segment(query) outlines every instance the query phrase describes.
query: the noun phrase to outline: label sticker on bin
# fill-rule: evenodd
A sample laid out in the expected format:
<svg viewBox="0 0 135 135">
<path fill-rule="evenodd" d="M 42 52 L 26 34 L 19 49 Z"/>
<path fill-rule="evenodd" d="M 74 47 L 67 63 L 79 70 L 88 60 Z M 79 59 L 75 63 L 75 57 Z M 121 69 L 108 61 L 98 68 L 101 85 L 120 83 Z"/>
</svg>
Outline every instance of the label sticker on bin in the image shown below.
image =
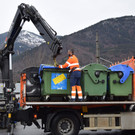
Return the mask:
<svg viewBox="0 0 135 135">
<path fill-rule="evenodd" d="M 51 89 L 60 90 L 66 90 L 67 88 L 67 74 L 61 73 L 52 73 L 51 76 Z"/>
</svg>

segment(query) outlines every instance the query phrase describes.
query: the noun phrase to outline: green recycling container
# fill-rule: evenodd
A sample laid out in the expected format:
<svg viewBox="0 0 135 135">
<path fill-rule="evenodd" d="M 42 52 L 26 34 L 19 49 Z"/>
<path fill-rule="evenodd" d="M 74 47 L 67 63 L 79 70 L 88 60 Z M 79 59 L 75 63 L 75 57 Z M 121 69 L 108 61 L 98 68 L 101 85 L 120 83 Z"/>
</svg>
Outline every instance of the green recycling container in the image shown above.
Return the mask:
<svg viewBox="0 0 135 135">
<path fill-rule="evenodd" d="M 90 64 L 88 65 L 83 68 L 82 69 L 82 75 L 81 82 L 83 91 L 85 96 L 95 96 L 100 97 L 106 95 L 107 91 L 107 67 L 103 65 L 99 64 Z"/>
<path fill-rule="evenodd" d="M 129 75 L 127 79 L 124 83 L 120 83 L 120 79 L 122 78 L 119 77 L 119 73 L 122 73 L 120 72 L 110 72 L 109 79 L 110 95 L 115 96 L 128 96 L 132 95 L 132 74 Z"/>
<path fill-rule="evenodd" d="M 71 93 L 70 86 L 70 82 L 68 69 L 60 69 L 53 67 L 44 66 L 40 71 L 41 81 L 41 94 L 42 96 L 53 95 L 69 95 Z"/>
</svg>

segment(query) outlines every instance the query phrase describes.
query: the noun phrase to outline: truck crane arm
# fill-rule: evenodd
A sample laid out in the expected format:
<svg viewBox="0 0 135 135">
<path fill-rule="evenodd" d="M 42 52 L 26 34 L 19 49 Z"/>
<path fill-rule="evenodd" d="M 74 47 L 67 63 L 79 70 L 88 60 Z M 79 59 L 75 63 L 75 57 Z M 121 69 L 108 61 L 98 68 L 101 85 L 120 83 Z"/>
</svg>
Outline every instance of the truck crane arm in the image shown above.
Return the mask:
<svg viewBox="0 0 135 135">
<path fill-rule="evenodd" d="M 40 34 L 44 39 L 49 46 L 49 47 L 53 53 L 53 57 L 55 57 L 59 54 L 61 49 L 62 49 L 61 42 L 57 37 L 57 33 L 51 27 L 42 17 L 38 12 L 34 6 L 30 6 L 26 4 L 22 3 L 22 4 L 18 6 L 18 9 L 15 16 L 10 28 L 8 35 L 6 39 L 4 47 L 5 47 L 2 51 L 3 55 L 7 54 L 9 50 L 10 51 L 13 51 L 14 43 L 21 30 L 23 25 L 25 22 L 26 21 L 30 21 L 30 19 L 35 26 L 39 32 Z"/>
<path fill-rule="evenodd" d="M 56 31 L 54 31 L 51 27 L 42 17 L 38 12 L 34 6 L 30 6 L 26 4 L 23 3 L 18 6 L 18 9 L 16 13 L 12 23 L 5 41 L 2 49 L 0 52 L 0 66 L 2 73 L 2 79 L 4 83 L 5 81 L 6 87 L 10 87 L 13 88 L 12 81 L 12 73 L 9 71 L 12 70 L 12 56 L 14 48 L 14 43 L 22 28 L 26 20 L 27 21 L 32 21 L 32 22 L 35 26 L 39 32 L 42 37 L 44 38 L 45 42 L 49 47 L 53 54 L 53 58 L 54 58 L 58 55 L 59 55 L 62 48 L 61 43 L 62 42 L 58 39 Z"/>
<path fill-rule="evenodd" d="M 5 100 L 6 111 L 8 115 L 8 126 L 11 127 L 11 114 L 17 110 L 16 104 L 17 104 L 15 97 L 14 90 L 15 86 L 13 82 L 12 62 L 12 56 L 14 53 L 14 43 L 21 30 L 23 26 L 26 21 L 32 21 L 32 22 L 35 26 L 39 32 L 42 37 L 44 38 L 45 42 L 49 47 L 53 54 L 53 58 L 56 58 L 58 54 L 59 55 L 62 48 L 61 41 L 58 39 L 56 31 L 54 31 L 51 27 L 41 16 L 35 8 L 34 6 L 30 6 L 26 4 L 23 3 L 19 5 L 16 13 L 12 23 L 5 41 L 0 52 L 0 69 L 2 73 L 2 81 L 4 85 L 4 88 L 3 88 Z"/>
</svg>

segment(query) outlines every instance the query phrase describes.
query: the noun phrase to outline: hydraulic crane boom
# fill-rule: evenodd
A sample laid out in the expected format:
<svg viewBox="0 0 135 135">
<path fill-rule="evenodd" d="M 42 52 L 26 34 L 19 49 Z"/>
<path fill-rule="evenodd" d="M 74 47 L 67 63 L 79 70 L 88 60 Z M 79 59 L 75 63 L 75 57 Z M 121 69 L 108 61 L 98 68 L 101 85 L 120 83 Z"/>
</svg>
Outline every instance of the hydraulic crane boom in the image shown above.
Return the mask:
<svg viewBox="0 0 135 135">
<path fill-rule="evenodd" d="M 41 16 L 35 8 L 35 7 L 22 3 L 23 4 L 20 4 L 14 18 L 7 36 L 2 50 L 0 52 L 0 65 L 2 73 L 2 79 L 5 84 L 6 87 L 9 88 L 14 88 L 12 77 L 12 54 L 14 54 L 13 49 L 14 51 L 14 43 L 22 28 L 25 22 L 26 21 L 30 21 L 30 19 L 40 33 L 40 34 L 44 39 L 46 43 L 49 47 L 53 53 L 53 57 L 55 58 L 59 53 L 60 55 L 61 48 L 62 50 L 61 42 L 57 37 L 57 33 L 49 25 Z"/>
<path fill-rule="evenodd" d="M 12 56 L 14 53 L 14 43 L 22 28 L 26 20 L 27 21 L 32 21 L 32 22 L 35 26 L 39 32 L 42 37 L 44 38 L 45 42 L 49 47 L 53 54 L 53 58 L 57 58 L 55 57 L 60 54 L 61 48 L 62 50 L 61 41 L 57 38 L 57 34 L 41 16 L 35 8 L 36 7 L 34 7 L 23 3 L 18 6 L 18 9 L 16 13 L 12 23 L 5 41 L 3 47 L 0 51 L 0 67 L 2 74 L 2 81 L 4 85 L 3 92 L 4 90 L 4 95 L 6 103 L 6 111 L 8 115 L 8 118 L 7 125 L 10 132 L 11 122 L 11 114 L 17 110 L 17 103 L 14 92 L 13 93 L 15 86 L 13 82 L 12 62 Z"/>
<path fill-rule="evenodd" d="M 18 9 L 15 16 L 10 29 L 8 33 L 7 39 L 6 40 L 5 47 L 2 52 L 5 55 L 7 53 L 7 49 L 9 51 L 13 51 L 14 43 L 17 37 L 20 32 L 25 21 L 30 21 L 30 19 L 35 26 L 39 32 L 40 34 L 44 39 L 49 46 L 53 53 L 53 56 L 56 57 L 60 52 L 60 51 L 62 48 L 60 40 L 58 39 L 56 35 L 57 35 L 56 31 L 54 31 L 51 27 L 41 16 L 35 8 L 34 6 L 30 6 L 26 4 L 22 3 L 22 4 L 18 6 Z"/>
</svg>

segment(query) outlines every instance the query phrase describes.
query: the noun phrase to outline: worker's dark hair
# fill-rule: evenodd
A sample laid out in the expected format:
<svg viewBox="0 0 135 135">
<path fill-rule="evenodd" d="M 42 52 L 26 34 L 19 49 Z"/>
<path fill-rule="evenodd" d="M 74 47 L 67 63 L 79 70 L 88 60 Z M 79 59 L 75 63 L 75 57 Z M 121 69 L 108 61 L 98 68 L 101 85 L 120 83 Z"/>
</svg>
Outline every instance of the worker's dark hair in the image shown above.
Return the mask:
<svg viewBox="0 0 135 135">
<path fill-rule="evenodd" d="M 74 53 L 74 49 L 70 49 L 68 50 L 72 52 L 73 55 Z"/>
</svg>

